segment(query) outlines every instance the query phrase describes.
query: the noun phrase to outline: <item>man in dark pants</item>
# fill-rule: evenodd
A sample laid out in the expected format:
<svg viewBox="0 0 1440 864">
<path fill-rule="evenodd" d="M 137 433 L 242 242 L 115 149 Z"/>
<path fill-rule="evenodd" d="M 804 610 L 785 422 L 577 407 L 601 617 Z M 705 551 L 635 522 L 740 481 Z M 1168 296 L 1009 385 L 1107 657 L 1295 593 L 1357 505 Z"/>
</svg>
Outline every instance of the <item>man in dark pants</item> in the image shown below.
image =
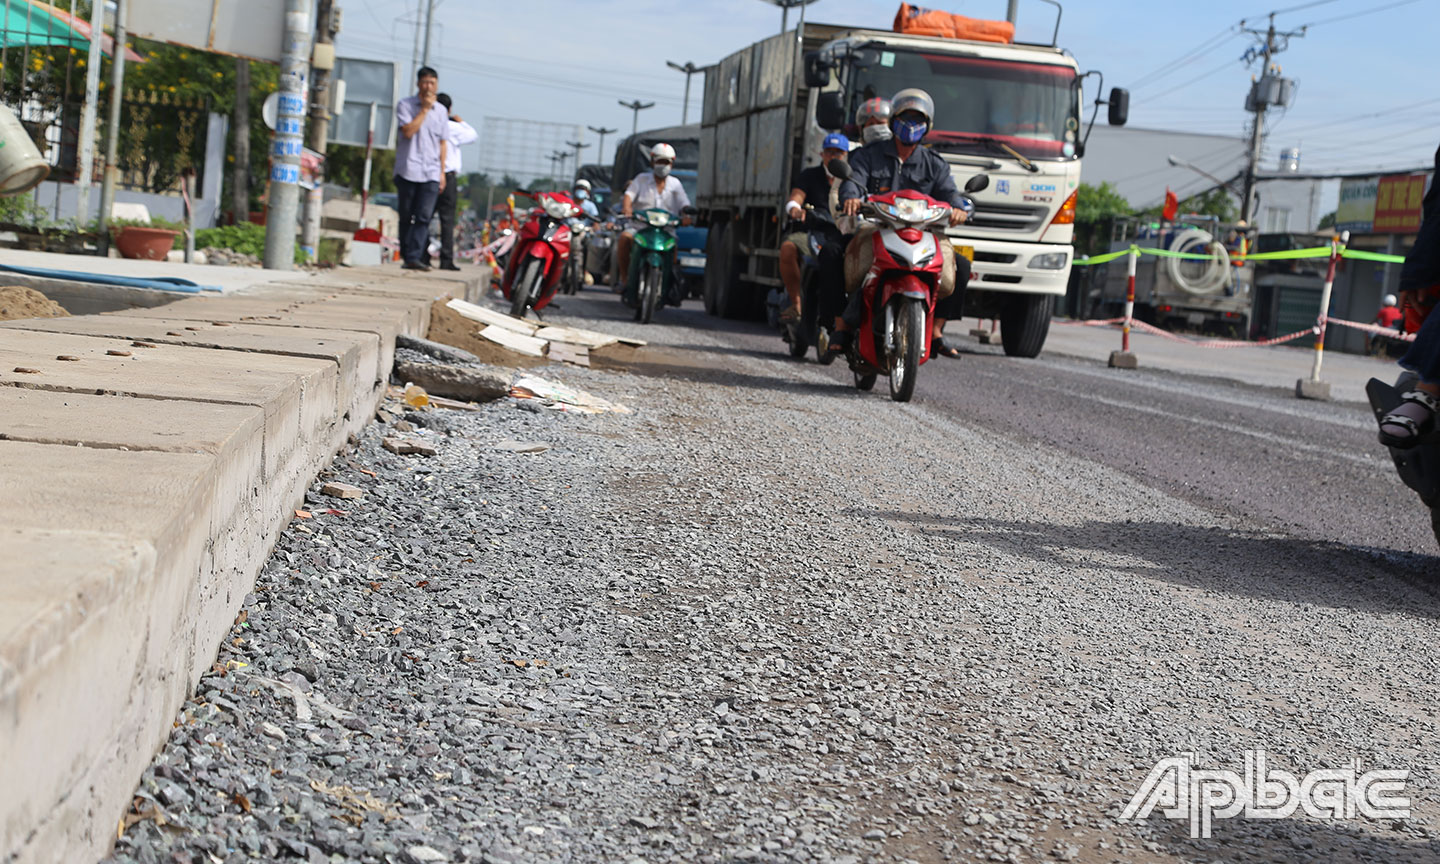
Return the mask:
<svg viewBox="0 0 1440 864">
<path fill-rule="evenodd" d="M 426 271 L 430 269 L 424 262 L 428 240 L 428 226 L 433 215 L 438 195 L 446 184 L 442 166 L 446 157 L 449 113 L 437 100 L 438 76 L 433 68 L 421 67 L 417 75 L 417 94 L 399 100 L 395 109 L 395 117 L 401 133 L 397 138 L 394 179 L 396 184 L 400 223 L 400 241 L 404 269 Z"/>
<path fill-rule="evenodd" d="M 454 236 L 458 195 L 457 179 L 461 170 L 461 147 L 479 139 L 476 130 L 454 113 L 451 97 L 445 93 L 439 93 L 436 100 L 446 109 L 448 116 L 444 169 L 445 183 L 438 199 L 438 213 L 440 224 L 440 270 L 460 271 L 454 260 Z M 428 251 L 425 257 L 428 264 Z"/>
</svg>

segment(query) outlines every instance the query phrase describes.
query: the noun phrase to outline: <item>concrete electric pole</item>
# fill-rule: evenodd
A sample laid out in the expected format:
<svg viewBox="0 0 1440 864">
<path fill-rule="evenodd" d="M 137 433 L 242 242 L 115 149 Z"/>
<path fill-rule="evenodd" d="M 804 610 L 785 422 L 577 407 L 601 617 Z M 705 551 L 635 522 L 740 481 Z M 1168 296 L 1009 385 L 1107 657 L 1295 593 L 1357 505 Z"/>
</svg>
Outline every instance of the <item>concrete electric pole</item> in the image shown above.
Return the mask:
<svg viewBox="0 0 1440 864">
<path fill-rule="evenodd" d="M 435 0 L 428 0 L 424 24 L 425 31 L 424 36 L 422 60 L 422 66 L 426 66 L 430 65 L 430 54 L 432 27 L 435 4 Z"/>
<path fill-rule="evenodd" d="M 693 62 L 688 61 L 683 65 L 670 61 L 665 61 L 669 67 L 685 74 L 686 78 L 684 102 L 682 110 L 682 125 L 688 125 L 688 107 L 690 95 L 691 83 L 691 77 L 695 72 L 699 71 L 704 67 L 696 67 Z"/>
<path fill-rule="evenodd" d="M 1271 62 L 1273 55 L 1287 49 L 1289 38 L 1306 35 L 1304 26 L 1296 31 L 1277 33 L 1274 23 L 1275 13 L 1271 13 L 1266 31 L 1250 29 L 1243 30 L 1261 40 L 1261 46 L 1251 49 L 1247 56 L 1251 60 L 1258 56 L 1263 60 L 1260 78 L 1253 83 L 1246 107 L 1254 112 L 1248 161 L 1245 173 L 1240 218 L 1249 226 L 1254 220 L 1255 188 L 1263 144 L 1265 111 L 1269 105 L 1287 106 L 1293 86 L 1291 81 L 1279 77 L 1276 70 L 1272 73 Z"/>
<path fill-rule="evenodd" d="M 278 90 L 277 128 L 272 147 L 272 162 L 266 223 L 264 266 L 268 269 L 293 270 L 299 190 L 299 178 L 308 87 L 311 32 L 309 0 L 285 0 L 285 22 Z"/>
<path fill-rule="evenodd" d="M 104 2 L 96 2 L 92 8 L 91 35 L 86 74 L 85 100 L 82 111 L 78 155 L 76 224 L 82 228 L 88 221 L 89 202 L 93 169 L 95 135 L 98 109 L 98 90 L 101 61 L 101 44 L 103 36 Z"/>
<path fill-rule="evenodd" d="M 251 87 L 250 59 L 236 58 L 236 91 L 232 127 L 234 162 L 232 176 L 232 206 L 234 213 L 234 223 L 238 225 L 249 220 L 250 172 L 250 131 L 249 106 Z"/>
<path fill-rule="evenodd" d="M 328 147 L 328 130 L 331 114 L 331 71 L 334 67 L 334 37 L 338 32 L 338 13 L 333 0 L 318 0 L 315 33 L 315 43 L 312 54 L 312 85 L 310 105 L 309 148 L 324 158 Z M 321 178 L 317 176 L 314 188 L 306 191 L 302 224 L 301 248 L 309 260 L 316 261 L 319 245 L 323 206 L 323 191 Z"/>
<path fill-rule="evenodd" d="M 620 105 L 632 110 L 632 135 L 638 131 L 638 115 L 641 110 L 645 110 L 654 107 L 654 102 L 642 102 L 638 99 L 632 102 L 626 102 L 623 100 L 618 100 Z"/>
<path fill-rule="evenodd" d="M 108 229 L 113 207 L 115 188 L 119 178 L 118 153 L 118 132 L 120 124 L 125 68 L 125 54 L 127 49 L 126 18 L 128 5 L 127 0 L 116 0 L 116 15 L 115 19 L 108 116 L 105 145 L 105 165 L 101 191 L 99 217 L 100 231 L 104 234 Z"/>
</svg>

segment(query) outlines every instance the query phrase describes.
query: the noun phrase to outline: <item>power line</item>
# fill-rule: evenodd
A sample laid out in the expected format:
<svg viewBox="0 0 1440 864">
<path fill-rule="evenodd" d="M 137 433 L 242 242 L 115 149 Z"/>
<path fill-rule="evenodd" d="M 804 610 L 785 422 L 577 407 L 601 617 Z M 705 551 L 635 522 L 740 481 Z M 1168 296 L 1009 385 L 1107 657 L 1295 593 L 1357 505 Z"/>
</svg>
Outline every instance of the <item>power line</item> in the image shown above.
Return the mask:
<svg viewBox="0 0 1440 864">
<path fill-rule="evenodd" d="M 1400 0 L 1396 2 L 1363 11 L 1321 20 L 1304 25 L 1304 29 L 1330 23 L 1366 16 L 1390 9 L 1412 4 L 1420 0 Z"/>
<path fill-rule="evenodd" d="M 1138 104 L 1146 104 L 1159 98 L 1187 87 L 1200 81 L 1213 76 L 1232 66 L 1236 61 L 1232 59 L 1226 61 L 1221 65 L 1214 68 L 1181 84 L 1175 86 L 1156 94 L 1152 94 Z"/>
<path fill-rule="evenodd" d="M 1392 115 L 1400 111 L 1405 111 L 1440 102 L 1440 96 L 1419 102 L 1374 112 L 1307 125 L 1294 129 L 1288 130 L 1289 134 L 1295 134 L 1325 128 L 1330 128 L 1368 119 Z"/>
<path fill-rule="evenodd" d="M 1269 13 L 1271 15 L 1279 15 L 1327 4 L 1334 2 L 1338 2 L 1338 0 L 1313 0 L 1313 2 L 1304 3 L 1283 9 L 1275 10 Z"/>
<path fill-rule="evenodd" d="M 1219 33 L 1209 38 L 1193 49 L 1176 59 L 1169 61 L 1139 77 L 1140 81 L 1132 90 L 1138 90 L 1151 85 L 1156 81 L 1176 71 L 1183 66 L 1198 59 L 1205 54 L 1212 51 L 1229 38 L 1239 35 L 1233 27 L 1227 27 Z"/>
</svg>

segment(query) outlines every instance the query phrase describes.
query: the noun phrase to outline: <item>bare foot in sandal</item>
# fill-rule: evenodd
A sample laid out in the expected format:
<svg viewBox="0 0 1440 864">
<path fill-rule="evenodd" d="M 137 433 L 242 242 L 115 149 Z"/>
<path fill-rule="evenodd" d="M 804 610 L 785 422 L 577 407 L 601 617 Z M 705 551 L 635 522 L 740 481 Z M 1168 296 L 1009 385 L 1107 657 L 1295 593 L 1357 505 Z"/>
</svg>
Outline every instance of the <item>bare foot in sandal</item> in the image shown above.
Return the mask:
<svg viewBox="0 0 1440 864">
<path fill-rule="evenodd" d="M 1386 446 L 1407 449 L 1416 446 L 1422 438 L 1433 432 L 1436 426 L 1436 415 L 1440 408 L 1440 385 L 1421 383 L 1416 389 L 1403 394 L 1401 405 L 1380 419 L 1379 441 Z"/>
</svg>

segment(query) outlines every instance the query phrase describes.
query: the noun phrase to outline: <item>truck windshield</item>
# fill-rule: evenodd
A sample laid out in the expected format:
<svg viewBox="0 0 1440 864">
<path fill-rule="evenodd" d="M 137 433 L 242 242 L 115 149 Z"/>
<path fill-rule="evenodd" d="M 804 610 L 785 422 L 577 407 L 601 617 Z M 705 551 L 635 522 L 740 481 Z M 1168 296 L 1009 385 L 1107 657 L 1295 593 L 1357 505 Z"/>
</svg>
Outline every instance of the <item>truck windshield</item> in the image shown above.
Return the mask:
<svg viewBox="0 0 1440 864">
<path fill-rule="evenodd" d="M 1080 123 L 1075 70 L 1067 66 L 885 49 L 879 52 L 876 62 L 852 71 L 850 117 L 863 100 L 877 96 L 889 98 L 903 88 L 919 88 L 928 92 L 936 103 L 933 129 L 926 141 L 946 149 L 994 153 L 993 141 L 999 140 L 1031 159 L 1073 157 Z"/>
</svg>

